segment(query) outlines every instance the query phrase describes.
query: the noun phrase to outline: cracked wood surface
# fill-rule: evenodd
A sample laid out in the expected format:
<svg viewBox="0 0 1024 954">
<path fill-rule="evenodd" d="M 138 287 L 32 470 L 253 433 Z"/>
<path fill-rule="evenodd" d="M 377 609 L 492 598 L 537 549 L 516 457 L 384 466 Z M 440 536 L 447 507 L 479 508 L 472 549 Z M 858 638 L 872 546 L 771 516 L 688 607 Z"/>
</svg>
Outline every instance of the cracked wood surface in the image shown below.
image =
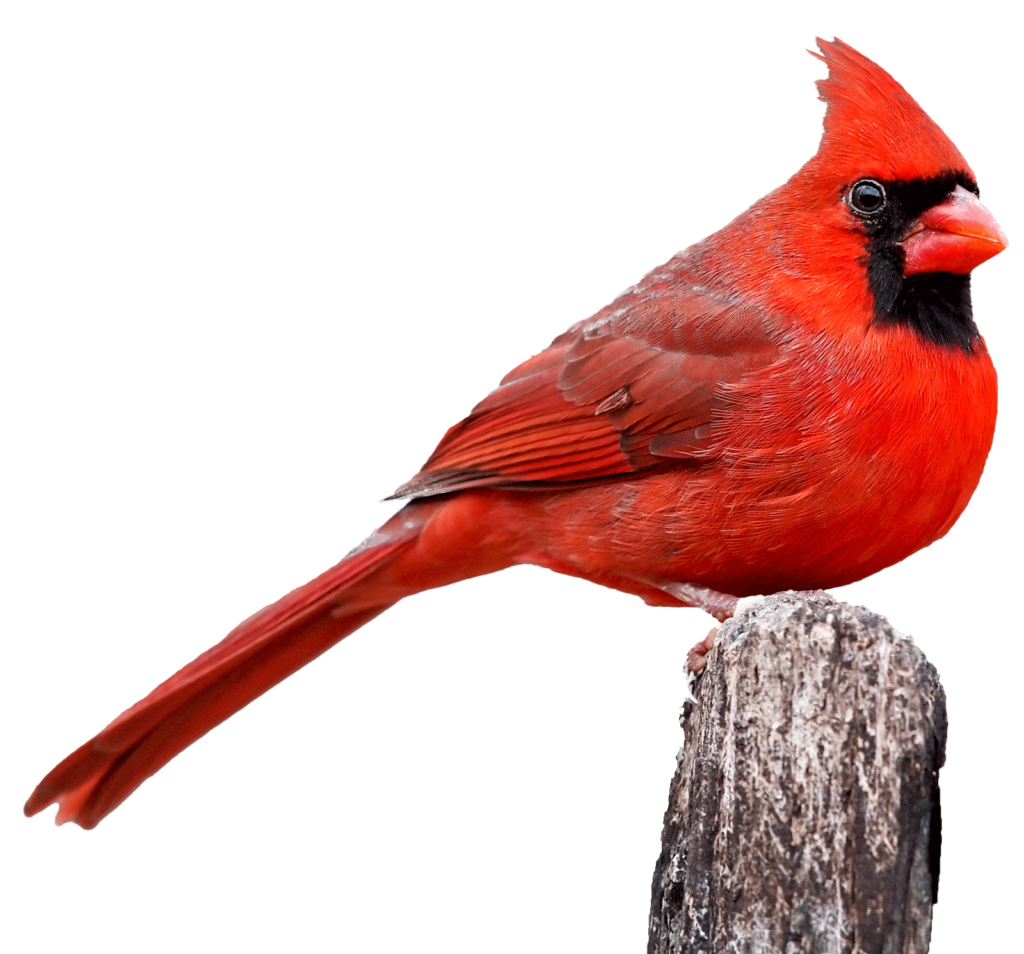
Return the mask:
<svg viewBox="0 0 1024 954">
<path fill-rule="evenodd" d="M 684 722 L 685 742 L 679 753 L 653 886 L 648 954 L 808 952 L 835 954 L 922 954 L 928 950 L 938 879 L 939 821 L 938 770 L 943 761 L 946 735 L 945 697 L 936 671 L 909 639 L 895 632 L 883 617 L 822 595 L 782 595 L 775 596 L 723 626 Z"/>
</svg>

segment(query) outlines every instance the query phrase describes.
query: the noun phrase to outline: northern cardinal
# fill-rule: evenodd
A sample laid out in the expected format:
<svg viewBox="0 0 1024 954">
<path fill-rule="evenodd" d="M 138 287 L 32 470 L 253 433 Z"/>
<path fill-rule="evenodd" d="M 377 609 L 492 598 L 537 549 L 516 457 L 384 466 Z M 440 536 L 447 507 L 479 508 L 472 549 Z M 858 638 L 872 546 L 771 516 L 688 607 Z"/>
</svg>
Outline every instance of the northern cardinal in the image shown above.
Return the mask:
<svg viewBox="0 0 1024 954">
<path fill-rule="evenodd" d="M 889 74 L 841 41 L 817 41 L 830 75 L 817 86 L 828 107 L 819 151 L 799 172 L 720 231 L 671 259 L 590 319 L 578 323 L 512 372 L 464 420 L 449 430 L 421 471 L 394 494 L 411 502 L 332 569 L 253 616 L 111 723 L 44 777 L 24 807 L 29 816 L 58 801 L 57 820 L 91 828 L 177 753 L 281 680 L 409 594 L 523 563 L 535 564 L 638 595 L 651 605 L 698 606 L 725 617 L 743 595 L 844 585 L 891 565 L 945 535 L 964 509 L 980 478 L 993 436 L 997 401 L 996 373 L 972 316 L 969 273 L 1007 245 L 998 224 L 979 201 L 975 176 L 955 146 Z"/>
</svg>

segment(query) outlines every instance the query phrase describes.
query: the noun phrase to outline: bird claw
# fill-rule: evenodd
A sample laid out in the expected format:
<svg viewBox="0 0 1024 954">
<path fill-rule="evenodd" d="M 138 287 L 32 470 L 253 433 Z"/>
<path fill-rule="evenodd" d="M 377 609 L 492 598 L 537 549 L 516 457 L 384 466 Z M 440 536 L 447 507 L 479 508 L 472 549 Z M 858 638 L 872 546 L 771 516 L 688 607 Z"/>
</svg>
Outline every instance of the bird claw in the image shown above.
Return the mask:
<svg viewBox="0 0 1024 954">
<path fill-rule="evenodd" d="M 720 628 L 716 626 L 711 629 L 708 634 L 687 653 L 687 673 L 695 675 L 705 668 L 707 655 L 714 646 L 717 635 Z"/>
<path fill-rule="evenodd" d="M 708 655 L 715 647 L 715 642 L 725 620 L 752 609 L 765 601 L 766 596 L 736 597 L 703 587 L 697 587 L 690 583 L 677 583 L 670 592 L 719 620 L 698 640 L 686 652 L 686 661 L 683 666 L 687 692 L 692 695 L 700 674 L 708 663 Z"/>
<path fill-rule="evenodd" d="M 699 607 L 723 622 L 727 619 L 758 606 L 768 598 L 764 594 L 738 598 L 691 584 L 673 584 L 665 590 Z M 691 648 L 687 654 L 685 694 L 680 715 L 683 716 L 687 704 L 697 705 L 698 701 L 695 696 L 693 690 L 699 675 L 707 666 L 707 657 L 714 646 L 720 627 L 716 626 L 711 629 L 704 639 Z M 823 591 L 786 591 L 802 597 L 812 597 L 822 595 Z"/>
</svg>

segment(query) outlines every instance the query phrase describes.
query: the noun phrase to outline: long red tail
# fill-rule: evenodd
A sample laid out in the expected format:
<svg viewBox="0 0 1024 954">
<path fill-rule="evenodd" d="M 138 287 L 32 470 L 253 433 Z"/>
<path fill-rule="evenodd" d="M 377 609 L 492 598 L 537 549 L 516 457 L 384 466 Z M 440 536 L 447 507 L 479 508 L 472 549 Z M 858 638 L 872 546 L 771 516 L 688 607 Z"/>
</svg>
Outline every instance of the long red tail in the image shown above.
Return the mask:
<svg viewBox="0 0 1024 954">
<path fill-rule="evenodd" d="M 415 548 L 428 518 L 439 506 L 427 501 L 406 507 L 363 545 L 327 572 L 246 620 L 221 641 L 172 676 L 60 763 L 39 784 L 25 805 L 25 814 L 33 815 L 55 802 L 59 803 L 58 825 L 71 820 L 90 830 L 168 761 L 221 722 L 385 610 L 405 594 L 452 581 L 422 570 Z"/>
</svg>

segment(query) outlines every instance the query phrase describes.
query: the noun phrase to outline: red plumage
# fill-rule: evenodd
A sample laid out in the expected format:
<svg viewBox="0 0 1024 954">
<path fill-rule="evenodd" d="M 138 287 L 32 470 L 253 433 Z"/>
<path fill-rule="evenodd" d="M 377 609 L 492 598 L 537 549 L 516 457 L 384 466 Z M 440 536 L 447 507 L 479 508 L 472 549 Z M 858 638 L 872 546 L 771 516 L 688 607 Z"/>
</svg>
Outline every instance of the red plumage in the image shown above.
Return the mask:
<svg viewBox="0 0 1024 954">
<path fill-rule="evenodd" d="M 828 105 L 820 150 L 795 176 L 720 231 L 670 260 L 593 317 L 576 325 L 514 371 L 460 423 L 449 430 L 422 470 L 396 494 L 416 498 L 335 568 L 242 623 L 227 638 L 178 672 L 47 774 L 25 806 L 29 815 L 59 801 L 58 819 L 91 828 L 169 759 L 254 698 L 406 595 L 521 563 L 541 565 L 638 595 L 651 604 L 720 606 L 720 599 L 788 588 L 810 589 L 846 584 L 897 562 L 945 534 L 966 506 L 980 478 L 993 435 L 996 412 L 996 374 L 970 312 L 968 272 L 1007 244 L 996 223 L 977 200 L 973 173 L 953 144 L 891 76 L 839 40 L 819 43 L 830 76 L 818 86 Z"/>
</svg>

